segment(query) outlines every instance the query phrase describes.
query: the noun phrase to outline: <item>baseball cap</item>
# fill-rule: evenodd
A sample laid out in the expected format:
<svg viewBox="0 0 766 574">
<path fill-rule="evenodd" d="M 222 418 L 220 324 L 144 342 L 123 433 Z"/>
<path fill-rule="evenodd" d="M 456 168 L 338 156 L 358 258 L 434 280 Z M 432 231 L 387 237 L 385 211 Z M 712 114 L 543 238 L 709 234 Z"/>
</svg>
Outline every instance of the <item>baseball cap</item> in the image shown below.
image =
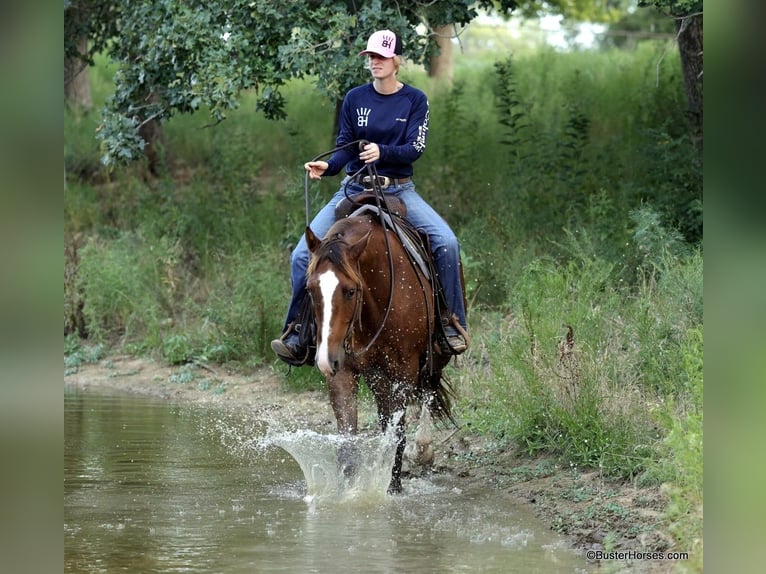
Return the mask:
<svg viewBox="0 0 766 574">
<path fill-rule="evenodd" d="M 376 54 L 385 58 L 391 58 L 397 55 L 401 54 L 401 43 L 399 37 L 393 32 L 389 30 L 381 30 L 373 33 L 368 40 L 366 49 L 358 54 L 363 55 Z"/>
</svg>

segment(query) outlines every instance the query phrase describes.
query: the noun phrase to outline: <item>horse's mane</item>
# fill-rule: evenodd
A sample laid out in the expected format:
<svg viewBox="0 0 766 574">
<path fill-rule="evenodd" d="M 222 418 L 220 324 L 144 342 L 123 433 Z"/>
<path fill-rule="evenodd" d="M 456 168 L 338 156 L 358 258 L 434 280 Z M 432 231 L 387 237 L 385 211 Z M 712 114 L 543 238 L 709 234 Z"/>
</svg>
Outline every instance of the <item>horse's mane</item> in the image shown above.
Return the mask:
<svg viewBox="0 0 766 574">
<path fill-rule="evenodd" d="M 349 218 L 341 220 L 334 225 L 323 240 L 317 250 L 310 259 L 307 274 L 312 274 L 322 261 L 328 261 L 332 266 L 337 268 L 345 275 L 356 284 L 361 284 L 362 280 L 355 261 L 351 261 L 347 255 L 351 244 L 348 240 L 354 241 L 360 239 L 361 235 L 348 233 L 349 229 L 357 225 L 365 224 L 371 230 L 374 226 L 374 221 L 368 218 Z"/>
</svg>

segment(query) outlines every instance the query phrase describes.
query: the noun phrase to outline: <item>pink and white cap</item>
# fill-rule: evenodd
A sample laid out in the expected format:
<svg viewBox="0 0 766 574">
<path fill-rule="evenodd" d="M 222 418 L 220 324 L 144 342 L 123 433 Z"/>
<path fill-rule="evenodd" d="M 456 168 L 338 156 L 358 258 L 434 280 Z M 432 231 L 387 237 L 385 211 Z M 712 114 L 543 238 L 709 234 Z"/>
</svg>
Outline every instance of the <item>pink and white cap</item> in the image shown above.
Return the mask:
<svg viewBox="0 0 766 574">
<path fill-rule="evenodd" d="M 375 54 L 387 58 L 391 58 L 401 53 L 401 47 L 399 38 L 395 33 L 389 30 L 381 30 L 373 33 L 368 40 L 366 49 L 358 54 L 363 55 Z"/>
</svg>

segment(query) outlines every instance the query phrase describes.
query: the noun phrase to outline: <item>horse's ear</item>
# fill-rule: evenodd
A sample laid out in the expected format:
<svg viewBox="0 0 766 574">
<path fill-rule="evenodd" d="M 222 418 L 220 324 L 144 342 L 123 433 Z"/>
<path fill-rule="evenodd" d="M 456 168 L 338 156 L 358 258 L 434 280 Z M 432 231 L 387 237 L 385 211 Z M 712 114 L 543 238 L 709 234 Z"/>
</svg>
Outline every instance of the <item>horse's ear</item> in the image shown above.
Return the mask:
<svg viewBox="0 0 766 574">
<path fill-rule="evenodd" d="M 355 243 L 350 247 L 350 252 L 354 259 L 358 258 L 366 248 L 369 242 L 372 235 L 372 231 L 369 231 L 363 236 Z"/>
<path fill-rule="evenodd" d="M 308 225 L 305 232 L 306 241 L 310 252 L 314 253 L 319 246 L 321 241 L 313 232 Z"/>
</svg>

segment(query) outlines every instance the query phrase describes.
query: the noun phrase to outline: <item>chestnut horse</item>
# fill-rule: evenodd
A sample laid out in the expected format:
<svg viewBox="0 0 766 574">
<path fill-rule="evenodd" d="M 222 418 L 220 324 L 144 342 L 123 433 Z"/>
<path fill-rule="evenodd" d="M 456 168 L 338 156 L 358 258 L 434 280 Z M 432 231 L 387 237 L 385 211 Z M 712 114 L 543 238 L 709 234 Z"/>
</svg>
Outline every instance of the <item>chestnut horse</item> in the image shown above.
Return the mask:
<svg viewBox="0 0 766 574">
<path fill-rule="evenodd" d="M 434 418 L 452 418 L 450 411 L 450 389 L 442 377 L 442 371 L 452 357 L 435 343 L 437 326 L 435 293 L 424 271 L 412 261 L 396 233 L 383 227 L 375 215 L 360 215 L 341 219 L 332 226 L 321 242 L 307 226 L 306 237 L 311 256 L 308 270 L 307 283 L 317 327 L 316 364 L 327 380 L 330 401 L 336 418 L 339 433 L 349 435 L 357 434 L 357 395 L 361 376 L 374 396 L 381 431 L 385 432 L 394 423 L 397 445 L 389 492 L 401 492 L 402 459 L 405 446 L 405 408 L 410 403 L 426 404 Z M 348 463 L 347 473 L 353 472 L 353 451 L 340 464 Z"/>
</svg>

